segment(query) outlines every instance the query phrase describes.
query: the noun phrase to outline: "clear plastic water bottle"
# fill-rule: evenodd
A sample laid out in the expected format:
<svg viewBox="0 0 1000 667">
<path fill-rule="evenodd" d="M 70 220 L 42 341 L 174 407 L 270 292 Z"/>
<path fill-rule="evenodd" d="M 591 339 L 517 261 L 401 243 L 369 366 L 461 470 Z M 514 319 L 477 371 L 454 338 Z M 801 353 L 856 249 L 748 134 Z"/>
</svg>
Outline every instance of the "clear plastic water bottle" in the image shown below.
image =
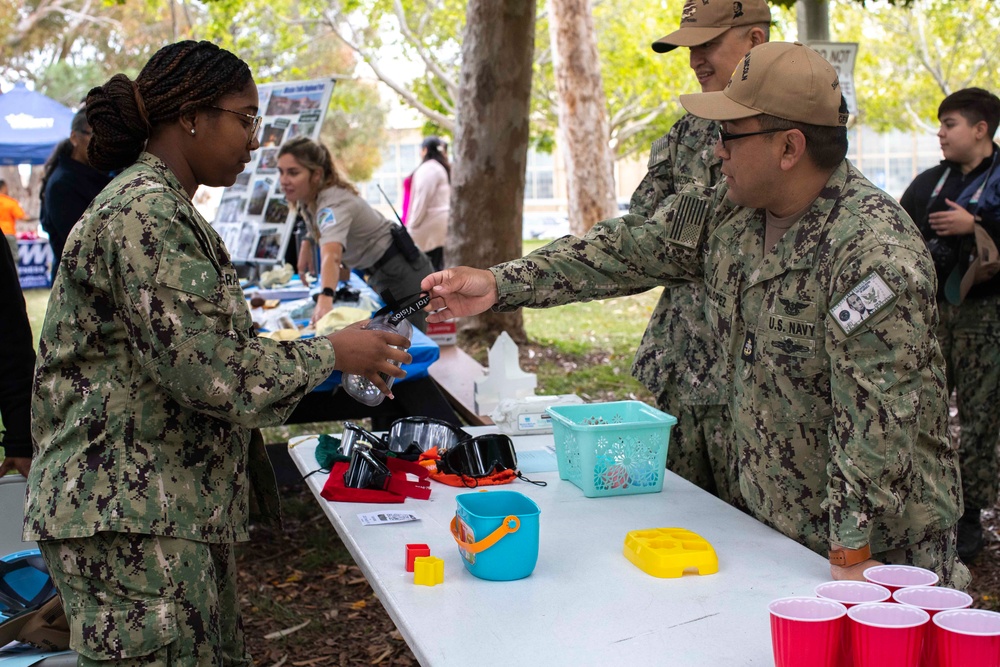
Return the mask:
<svg viewBox="0 0 1000 667">
<path fill-rule="evenodd" d="M 385 396 L 372 382 L 363 376 L 345 373 L 342 378 L 342 385 L 346 392 L 356 400 L 368 406 L 377 406 L 384 400 Z M 363 329 L 381 331 L 399 334 L 411 341 L 413 328 L 410 322 L 406 319 L 402 319 L 398 324 L 394 325 L 390 322 L 388 316 L 376 316 Z M 392 376 L 380 374 L 387 386 L 391 389 L 396 378 Z M 393 365 L 401 365 L 392 360 Z"/>
</svg>

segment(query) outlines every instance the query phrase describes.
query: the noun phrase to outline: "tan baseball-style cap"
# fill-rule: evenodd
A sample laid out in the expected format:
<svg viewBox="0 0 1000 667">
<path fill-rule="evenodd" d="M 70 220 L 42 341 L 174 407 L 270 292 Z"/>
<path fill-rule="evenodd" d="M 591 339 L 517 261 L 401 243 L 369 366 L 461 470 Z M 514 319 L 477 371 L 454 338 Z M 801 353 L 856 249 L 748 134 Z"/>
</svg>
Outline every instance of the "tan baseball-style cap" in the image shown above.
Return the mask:
<svg viewBox="0 0 1000 667">
<path fill-rule="evenodd" d="M 686 0 L 682 13 L 679 29 L 654 42 L 651 48 L 658 53 L 664 53 L 681 46 L 691 47 L 703 44 L 721 35 L 734 26 L 770 23 L 771 19 L 770 9 L 764 0 L 745 0 L 741 1 L 723 0 Z"/>
<path fill-rule="evenodd" d="M 680 95 L 681 105 L 692 115 L 711 120 L 726 121 L 766 114 L 791 121 L 823 126 L 846 126 L 848 119 L 846 108 L 841 109 L 841 88 L 836 71 L 820 54 L 801 43 L 770 42 L 753 47 L 737 66 L 724 91 Z"/>
</svg>

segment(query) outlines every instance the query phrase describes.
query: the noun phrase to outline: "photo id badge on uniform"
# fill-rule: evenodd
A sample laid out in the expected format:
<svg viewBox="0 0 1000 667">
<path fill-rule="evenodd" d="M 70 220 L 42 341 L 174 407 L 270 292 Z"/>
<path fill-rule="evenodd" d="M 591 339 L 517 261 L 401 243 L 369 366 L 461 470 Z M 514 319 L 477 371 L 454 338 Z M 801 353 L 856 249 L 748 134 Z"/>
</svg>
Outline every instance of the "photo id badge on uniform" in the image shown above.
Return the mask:
<svg viewBox="0 0 1000 667">
<path fill-rule="evenodd" d="M 845 295 L 829 312 L 845 334 L 849 335 L 854 331 L 866 320 L 875 314 L 896 297 L 895 293 L 875 271 L 866 276 Z"/>
</svg>

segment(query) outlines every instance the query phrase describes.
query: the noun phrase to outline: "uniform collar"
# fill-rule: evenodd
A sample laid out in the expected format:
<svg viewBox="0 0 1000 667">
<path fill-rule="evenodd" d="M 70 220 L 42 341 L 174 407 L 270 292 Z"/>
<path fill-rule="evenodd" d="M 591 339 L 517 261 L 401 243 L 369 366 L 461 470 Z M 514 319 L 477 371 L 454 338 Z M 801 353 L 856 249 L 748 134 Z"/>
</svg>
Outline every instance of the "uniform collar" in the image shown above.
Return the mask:
<svg viewBox="0 0 1000 667">
<path fill-rule="evenodd" d="M 136 161 L 136 164 L 141 164 L 151 169 L 158 174 L 169 187 L 179 192 L 186 199 L 190 200 L 190 198 L 178 179 L 164 162 L 152 154 L 144 151 L 140 155 Z"/>
<path fill-rule="evenodd" d="M 820 246 L 819 242 L 830 222 L 830 215 L 843 192 L 850 174 L 856 172 L 845 158 L 832 174 L 824 187 L 799 221 L 788 230 L 777 243 L 773 251 L 765 253 L 763 261 L 751 275 L 748 287 L 771 279 L 789 270 L 806 269 L 816 265 L 816 255 Z M 764 238 L 765 211 L 756 209 L 747 224 L 754 222 L 760 226 L 760 242 L 763 246 Z"/>
</svg>

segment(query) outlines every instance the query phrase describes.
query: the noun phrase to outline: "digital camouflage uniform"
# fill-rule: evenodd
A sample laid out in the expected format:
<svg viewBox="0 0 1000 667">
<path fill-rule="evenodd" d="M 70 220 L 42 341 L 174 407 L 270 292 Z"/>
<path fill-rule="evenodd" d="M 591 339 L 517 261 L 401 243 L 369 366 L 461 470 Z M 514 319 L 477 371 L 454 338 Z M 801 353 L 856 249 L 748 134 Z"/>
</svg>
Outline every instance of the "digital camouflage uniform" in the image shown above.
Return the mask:
<svg viewBox="0 0 1000 667">
<path fill-rule="evenodd" d="M 956 457 L 948 442 L 944 364 L 934 331 L 937 321 L 933 264 L 918 231 L 896 202 L 870 183 L 845 160 L 798 223 L 768 253 L 764 253 L 764 211 L 726 205 L 726 184 L 701 190 L 702 198 L 679 196 L 670 208 L 657 210 L 649 222 L 632 216 L 601 222 L 583 239 L 567 237 L 521 259 L 494 267 L 501 311 L 522 306 L 549 306 L 634 293 L 681 280 L 701 281 L 707 286 L 709 323 L 734 377 L 730 409 L 739 453 L 740 489 L 752 515 L 825 557 L 832 542 L 853 549 L 869 544 L 876 559 L 910 563 L 937 571 L 947 585 L 966 587 L 970 575 L 954 554 L 954 526 L 962 509 Z"/>
<path fill-rule="evenodd" d="M 730 503 L 741 507 L 736 452 L 732 450 L 728 412 L 728 380 L 705 314 L 705 288 L 697 283 L 683 283 L 664 289 L 637 350 L 631 373 L 657 397 L 658 408 L 679 418 L 671 433 L 667 464 L 670 470 Z M 711 186 L 721 181 L 721 159 L 714 155 L 714 146 L 718 136 L 719 123 L 686 114 L 651 149 L 647 174 L 632 196 L 628 213 L 647 218 L 658 208 L 667 204 L 680 191 L 693 184 Z"/>
<path fill-rule="evenodd" d="M 71 627 L 71 646 L 81 654 L 81 665 L 110 660 L 125 664 L 249 664 L 240 629 L 231 545 L 248 539 L 249 513 L 254 506 L 273 519 L 277 513 L 276 489 L 257 426 L 282 424 L 300 399 L 334 371 L 334 349 L 325 337 L 284 343 L 255 337 L 240 283 L 221 238 L 197 212 L 175 176 L 157 158 L 145 153 L 98 196 L 70 234 L 42 329 L 32 408 L 35 457 L 28 482 L 24 539 L 39 540 L 66 608 Z"/>
</svg>

